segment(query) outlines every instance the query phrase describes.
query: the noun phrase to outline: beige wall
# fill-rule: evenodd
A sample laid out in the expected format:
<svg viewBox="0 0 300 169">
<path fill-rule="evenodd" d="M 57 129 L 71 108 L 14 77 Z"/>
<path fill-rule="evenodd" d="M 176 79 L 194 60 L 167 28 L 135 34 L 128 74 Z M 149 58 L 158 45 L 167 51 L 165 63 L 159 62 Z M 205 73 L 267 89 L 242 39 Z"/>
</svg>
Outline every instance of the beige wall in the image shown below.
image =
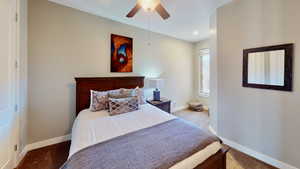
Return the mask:
<svg viewBox="0 0 300 169">
<path fill-rule="evenodd" d="M 300 24 L 299 20 L 300 16 L 300 1 L 296 0 L 236 0 L 218 10 L 217 18 L 218 38 L 218 133 L 223 137 L 238 143 L 251 149 L 294 166 L 300 169 L 300 163 L 299 159 L 300 155 L 299 149 L 300 145 L 300 122 L 299 124 L 300 114 L 299 104 L 300 96 L 300 81 L 299 77 L 300 71 L 300 37 L 299 32 L 300 28 Z M 242 58 L 243 49 L 271 45 L 281 44 L 284 43 L 295 43 L 294 72 L 294 92 L 287 92 L 248 88 L 242 88 Z"/>
<path fill-rule="evenodd" d="M 169 97 L 175 104 L 172 106 L 177 107 L 184 106 L 192 98 L 193 84 L 193 44 L 151 32 L 151 46 L 148 46 L 148 36 L 149 32 L 141 29 L 119 23 L 72 9 L 48 2 L 47 0 L 29 0 L 29 57 L 29 123 L 29 143 L 35 142 L 68 134 L 73 122 L 75 110 L 75 86 L 74 77 L 79 76 L 116 76 L 141 75 L 148 77 L 161 77 L 165 79 L 165 87 L 162 91 L 162 95 Z M 110 73 L 110 34 L 112 33 L 129 36 L 134 38 L 134 73 L 123 74 Z"/>
</svg>

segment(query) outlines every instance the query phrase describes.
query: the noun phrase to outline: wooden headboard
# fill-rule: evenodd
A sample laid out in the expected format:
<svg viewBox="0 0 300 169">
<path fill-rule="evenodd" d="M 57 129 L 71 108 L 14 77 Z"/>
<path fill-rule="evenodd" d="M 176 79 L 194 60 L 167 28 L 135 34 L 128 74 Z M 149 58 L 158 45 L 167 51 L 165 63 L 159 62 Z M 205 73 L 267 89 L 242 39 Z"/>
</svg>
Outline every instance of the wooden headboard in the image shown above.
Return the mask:
<svg viewBox="0 0 300 169">
<path fill-rule="evenodd" d="M 76 82 L 76 116 L 77 116 L 79 112 L 90 107 L 90 90 L 103 91 L 116 89 L 123 88 L 136 88 L 138 85 L 140 88 L 144 87 L 144 77 L 140 76 L 133 77 L 132 76 L 128 77 L 83 77 L 75 78 Z"/>
</svg>

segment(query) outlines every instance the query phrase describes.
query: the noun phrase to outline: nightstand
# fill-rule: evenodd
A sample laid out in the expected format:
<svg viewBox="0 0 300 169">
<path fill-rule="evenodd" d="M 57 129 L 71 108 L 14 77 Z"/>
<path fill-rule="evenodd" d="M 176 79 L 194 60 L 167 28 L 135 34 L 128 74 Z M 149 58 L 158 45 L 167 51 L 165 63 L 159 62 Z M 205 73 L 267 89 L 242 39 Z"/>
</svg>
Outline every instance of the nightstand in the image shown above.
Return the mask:
<svg viewBox="0 0 300 169">
<path fill-rule="evenodd" d="M 171 100 L 165 98 L 161 98 L 160 101 L 148 100 L 147 99 L 147 103 L 148 103 L 156 107 L 157 107 L 162 110 L 168 113 L 171 113 Z"/>
</svg>

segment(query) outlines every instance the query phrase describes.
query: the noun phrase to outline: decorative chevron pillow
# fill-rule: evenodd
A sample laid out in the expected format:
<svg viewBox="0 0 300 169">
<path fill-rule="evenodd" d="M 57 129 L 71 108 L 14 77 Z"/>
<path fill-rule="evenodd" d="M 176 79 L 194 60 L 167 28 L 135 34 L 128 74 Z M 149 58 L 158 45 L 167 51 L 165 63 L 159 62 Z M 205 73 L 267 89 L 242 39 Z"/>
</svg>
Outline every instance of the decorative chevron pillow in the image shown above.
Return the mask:
<svg viewBox="0 0 300 169">
<path fill-rule="evenodd" d="M 134 96 L 135 97 L 121 98 L 119 99 L 109 98 L 109 113 L 111 116 L 121 114 L 130 112 L 135 111 L 139 109 L 139 102 L 138 97 Z"/>
</svg>

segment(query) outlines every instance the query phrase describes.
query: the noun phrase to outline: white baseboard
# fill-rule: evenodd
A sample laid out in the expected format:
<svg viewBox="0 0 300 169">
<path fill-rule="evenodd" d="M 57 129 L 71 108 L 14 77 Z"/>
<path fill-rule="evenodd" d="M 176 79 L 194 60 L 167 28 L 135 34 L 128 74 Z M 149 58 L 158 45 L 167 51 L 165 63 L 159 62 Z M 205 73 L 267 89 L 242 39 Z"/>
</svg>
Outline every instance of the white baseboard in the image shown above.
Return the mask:
<svg viewBox="0 0 300 169">
<path fill-rule="evenodd" d="M 71 139 L 71 135 L 64 135 L 66 136 L 62 136 L 46 140 L 30 144 L 25 147 L 27 150 L 28 151 L 29 151 L 40 148 L 55 144 L 67 141 Z"/>
<path fill-rule="evenodd" d="M 70 134 L 68 135 L 62 136 L 46 140 L 30 144 L 26 145 L 18 156 L 17 163 L 18 164 L 20 163 L 27 153 L 28 152 L 32 150 L 33 150 L 44 147 L 55 144 L 61 143 L 67 141 L 71 139 L 71 135 Z"/>
<path fill-rule="evenodd" d="M 184 106 L 175 107 L 172 111 L 172 113 L 179 111 L 184 110 L 188 108 L 188 105 L 184 105 Z"/>
<path fill-rule="evenodd" d="M 26 151 L 26 145 L 18 155 L 16 165 L 15 167 L 17 167 L 24 158 L 28 151 L 27 149 Z"/>
<path fill-rule="evenodd" d="M 213 134 L 217 136 L 217 132 L 215 131 L 211 125 L 209 125 L 209 131 L 213 133 Z"/>
<path fill-rule="evenodd" d="M 261 153 L 253 150 L 237 143 L 227 139 L 221 137 L 221 138 L 224 143 L 224 144 L 229 145 L 229 146 L 238 150 L 246 154 L 264 162 L 275 167 L 282 169 L 299 169 L 295 167 L 281 161 L 275 159 L 271 157 Z"/>
</svg>

